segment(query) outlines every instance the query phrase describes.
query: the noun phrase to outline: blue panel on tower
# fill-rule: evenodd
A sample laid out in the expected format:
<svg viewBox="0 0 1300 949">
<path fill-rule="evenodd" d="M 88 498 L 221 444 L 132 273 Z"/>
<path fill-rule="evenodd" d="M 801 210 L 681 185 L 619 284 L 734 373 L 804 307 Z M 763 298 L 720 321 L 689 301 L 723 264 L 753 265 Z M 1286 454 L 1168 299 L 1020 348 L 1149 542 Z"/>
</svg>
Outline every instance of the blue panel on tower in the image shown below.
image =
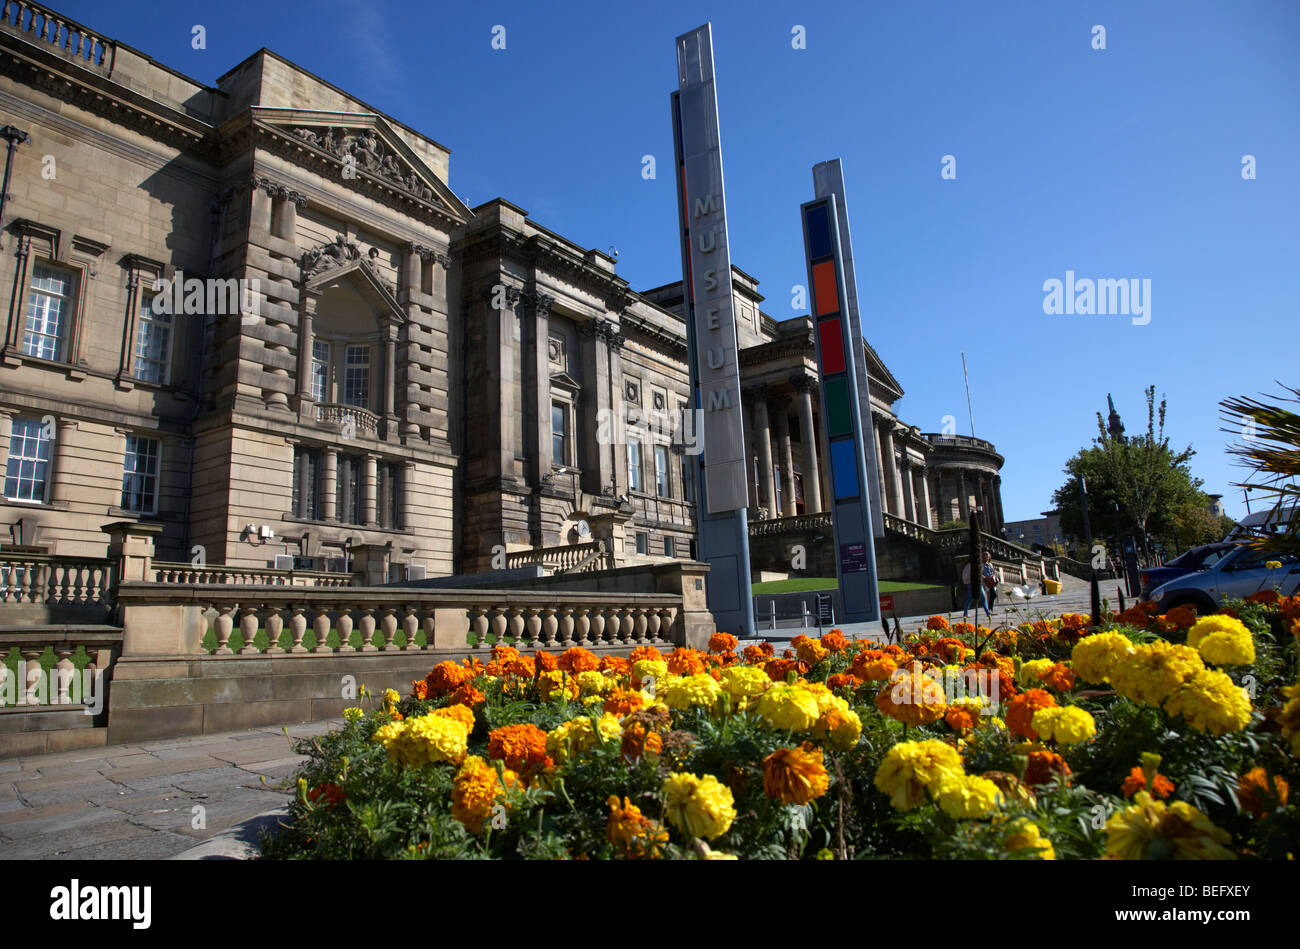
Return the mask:
<svg viewBox="0 0 1300 949">
<path fill-rule="evenodd" d="M 857 461 L 855 449 L 855 440 L 851 437 L 830 443 L 832 476 L 834 488 L 834 496 L 836 501 L 852 499 L 858 497 L 860 493 Z"/>
</svg>

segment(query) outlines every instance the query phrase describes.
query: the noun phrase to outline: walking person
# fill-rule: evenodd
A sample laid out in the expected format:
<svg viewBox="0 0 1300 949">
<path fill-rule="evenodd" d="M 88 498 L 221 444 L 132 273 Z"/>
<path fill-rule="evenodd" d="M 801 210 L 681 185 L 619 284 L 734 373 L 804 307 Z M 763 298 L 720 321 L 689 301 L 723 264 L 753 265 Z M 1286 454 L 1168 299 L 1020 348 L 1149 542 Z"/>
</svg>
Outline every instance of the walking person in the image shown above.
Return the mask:
<svg viewBox="0 0 1300 949">
<path fill-rule="evenodd" d="M 972 586 L 971 565 L 968 561 L 963 570 L 962 582 L 968 589 L 968 597 L 963 612 L 963 622 L 966 622 L 969 610 L 976 597 L 976 591 L 978 590 L 979 604 L 983 606 L 987 619 L 991 622 L 991 614 L 986 594 L 987 586 L 983 581 L 984 577 L 993 577 L 993 571 L 990 552 L 985 552 L 981 569 L 981 582 Z M 976 621 L 978 622 L 979 605 L 976 606 Z"/>
<path fill-rule="evenodd" d="M 998 593 L 999 570 L 991 564 L 991 553 L 985 552 L 982 576 L 982 583 L 985 589 L 990 613 L 993 606 L 995 606 Z"/>
</svg>

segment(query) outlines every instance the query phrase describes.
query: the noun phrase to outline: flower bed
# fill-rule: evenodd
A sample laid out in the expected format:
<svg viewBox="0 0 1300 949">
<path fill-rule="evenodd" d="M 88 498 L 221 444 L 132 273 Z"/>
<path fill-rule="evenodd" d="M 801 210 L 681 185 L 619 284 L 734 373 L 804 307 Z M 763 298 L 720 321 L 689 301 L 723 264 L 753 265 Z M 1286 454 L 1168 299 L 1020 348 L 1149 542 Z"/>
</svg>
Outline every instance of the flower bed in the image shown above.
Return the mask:
<svg viewBox="0 0 1300 949">
<path fill-rule="evenodd" d="M 898 643 L 851 641 L 835 630 L 817 640 L 801 635 L 779 656 L 767 642 L 743 647 L 730 634 L 714 634 L 707 652 L 639 647 L 627 657 L 598 657 L 579 647 L 555 656 L 497 645 L 490 661 L 442 662 L 404 698 L 393 691 L 346 712 L 344 728 L 298 745 L 310 758 L 299 776 L 288 829 L 263 843 L 272 858 L 686 858 L 731 859 L 996 858 L 1000 859 L 1285 858 L 1300 851 L 1300 810 L 1288 794 L 1300 774 L 1300 685 L 1297 680 L 1300 598 L 1262 594 L 1213 616 L 1132 608 L 1093 629 L 1075 613 L 993 631 L 936 617 Z"/>
</svg>

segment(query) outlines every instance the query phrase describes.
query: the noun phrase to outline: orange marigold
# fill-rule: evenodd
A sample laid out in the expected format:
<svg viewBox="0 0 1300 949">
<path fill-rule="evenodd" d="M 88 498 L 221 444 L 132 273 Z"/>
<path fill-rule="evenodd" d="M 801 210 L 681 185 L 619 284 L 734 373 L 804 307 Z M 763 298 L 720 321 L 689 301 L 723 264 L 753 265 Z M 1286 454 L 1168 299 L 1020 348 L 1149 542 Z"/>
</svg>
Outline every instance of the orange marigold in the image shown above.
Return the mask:
<svg viewBox="0 0 1300 949">
<path fill-rule="evenodd" d="M 808 743 L 800 748 L 781 748 L 765 757 L 763 763 L 765 795 L 785 802 L 802 805 L 825 794 L 829 785 L 829 777 L 823 762 L 823 753 Z"/>
<path fill-rule="evenodd" d="M 470 682 L 464 682 L 450 697 L 449 704 L 456 704 L 472 708 L 486 701 L 486 695 Z"/>
<path fill-rule="evenodd" d="M 618 676 L 626 676 L 630 675 L 632 667 L 632 661 L 626 657 L 611 655 L 607 655 L 600 658 L 599 671 L 612 673 Z"/>
<path fill-rule="evenodd" d="M 539 650 L 534 652 L 533 657 L 536 669 L 540 672 L 546 672 L 558 670 L 558 658 L 555 656 L 544 651 Z"/>
<path fill-rule="evenodd" d="M 1067 780 L 1072 771 L 1059 753 L 1048 751 L 1030 751 L 1027 757 L 1027 763 L 1023 783 L 1030 786 L 1042 786 L 1058 776 Z"/>
<path fill-rule="evenodd" d="M 504 674 L 522 678 L 533 678 L 536 673 L 536 666 L 533 657 L 519 656 L 504 663 Z"/>
<path fill-rule="evenodd" d="M 1241 776 L 1238 788 L 1238 799 L 1242 808 L 1257 818 L 1263 817 L 1265 813 L 1270 812 L 1287 803 L 1289 792 L 1288 782 L 1279 775 L 1269 776 L 1262 766 L 1257 766 Z"/>
<path fill-rule="evenodd" d="M 911 672 L 899 670 L 887 685 L 882 687 L 876 698 L 877 709 L 884 714 L 908 725 L 931 724 L 944 716 L 947 708 L 942 684 L 931 677 L 922 675 L 914 666 Z"/>
<path fill-rule="evenodd" d="M 634 690 L 615 689 L 606 699 L 603 704 L 603 711 L 620 716 L 629 714 L 643 707 L 645 703 L 641 692 Z"/>
<path fill-rule="evenodd" d="M 620 751 L 623 756 L 629 763 L 634 763 L 645 755 L 654 756 L 658 755 L 662 752 L 663 744 L 662 737 L 656 732 L 648 728 L 641 722 L 633 722 L 625 727 L 623 732 Z"/>
<path fill-rule="evenodd" d="M 311 802 L 315 802 L 323 796 L 328 809 L 332 809 L 338 804 L 346 800 L 347 795 L 343 788 L 337 784 L 329 782 L 316 785 L 308 793 L 308 798 Z"/>
<path fill-rule="evenodd" d="M 701 655 L 697 650 L 682 647 L 678 647 L 665 658 L 669 673 L 681 676 L 686 676 L 700 674 L 705 672 L 705 664 Z"/>
<path fill-rule="evenodd" d="M 550 765 L 551 760 L 546 753 L 546 732 L 532 723 L 501 726 L 490 732 L 488 738 L 489 758 L 502 760 L 509 769 L 526 774 L 541 770 Z"/>
<path fill-rule="evenodd" d="M 1147 790 L 1147 778 L 1141 766 L 1134 766 L 1122 784 L 1123 797 L 1128 798 L 1138 791 Z M 1174 784 L 1166 777 L 1157 773 L 1153 779 L 1150 791 L 1153 795 L 1162 799 L 1172 794 L 1175 788 Z"/>
<path fill-rule="evenodd" d="M 833 629 L 821 637 L 820 643 L 829 653 L 838 654 L 845 652 L 848 648 L 849 643 L 847 639 L 841 631 L 837 629 Z"/>
<path fill-rule="evenodd" d="M 768 676 L 775 682 L 783 682 L 787 680 L 789 673 L 793 672 L 800 677 L 809 671 L 809 665 L 791 656 L 790 658 L 771 658 L 764 665 L 764 669 Z"/>
<path fill-rule="evenodd" d="M 950 626 L 949 622 L 945 616 L 930 616 L 926 624 L 926 629 L 932 631 L 945 631 L 949 630 Z"/>
<path fill-rule="evenodd" d="M 473 674 L 470 670 L 455 662 L 449 660 L 437 664 L 428 674 L 425 680 L 427 687 L 427 697 L 435 698 L 452 693 L 463 683 L 473 678 Z"/>
<path fill-rule="evenodd" d="M 412 683 L 411 696 L 418 700 L 424 700 L 428 698 L 428 684 L 426 680 L 417 680 Z"/>
<path fill-rule="evenodd" d="M 829 655 L 828 651 L 818 640 L 806 638 L 804 642 L 798 644 L 796 648 L 796 654 L 800 660 L 811 666 L 825 659 Z"/>
<path fill-rule="evenodd" d="M 739 642 L 736 636 L 725 632 L 716 632 L 709 638 L 708 648 L 710 652 L 727 652 L 735 650 Z"/>
<path fill-rule="evenodd" d="M 767 642 L 763 642 L 758 644 L 751 644 L 746 646 L 742 652 L 742 655 L 745 662 L 751 664 L 760 664 L 773 655 L 774 650 L 771 644 Z"/>
<path fill-rule="evenodd" d="M 956 731 L 963 732 L 972 729 L 976 724 L 978 715 L 968 707 L 962 706 L 950 706 L 944 716 L 945 722 Z"/>
<path fill-rule="evenodd" d="M 1056 707 L 1056 702 L 1052 695 L 1041 689 L 1031 689 L 1013 698 L 1009 705 L 1005 720 L 1009 729 L 1013 732 L 1031 740 L 1038 740 L 1038 735 L 1032 726 L 1032 719 L 1035 712 L 1045 708 Z"/>
<path fill-rule="evenodd" d="M 581 647 L 573 647 L 564 652 L 557 661 L 557 668 L 575 675 L 585 671 L 596 671 L 599 666 L 599 659 L 590 651 Z"/>
<path fill-rule="evenodd" d="M 637 806 L 631 804 L 630 799 L 623 797 L 621 807 L 617 796 L 610 796 L 607 801 L 610 812 L 607 824 L 607 838 L 620 854 L 630 859 L 653 859 L 660 856 L 660 848 L 669 841 L 668 830 L 660 824 L 645 817 Z"/>
<path fill-rule="evenodd" d="M 1183 605 L 1171 609 L 1164 615 L 1161 625 L 1166 631 L 1170 631 L 1188 628 L 1197 621 L 1197 612 L 1195 607 L 1190 605 Z"/>
<path fill-rule="evenodd" d="M 1246 598 L 1247 602 L 1268 605 L 1275 605 L 1280 603 L 1281 599 L 1278 591 L 1271 589 L 1261 590 L 1251 594 Z"/>
<path fill-rule="evenodd" d="M 862 683 L 857 677 L 850 673 L 837 673 L 829 676 L 826 681 L 827 687 L 833 690 L 850 689 L 855 689 Z"/>
<path fill-rule="evenodd" d="M 505 663 L 518 658 L 520 654 L 516 648 L 507 645 L 499 644 L 493 646 L 491 650 L 491 656 L 493 660 L 503 663 Z"/>
<path fill-rule="evenodd" d="M 632 650 L 628 658 L 630 663 L 635 663 L 642 660 L 659 660 L 663 658 L 661 652 L 654 645 L 641 645 Z"/>
<path fill-rule="evenodd" d="M 1077 677 L 1073 670 L 1063 663 L 1058 662 L 1039 676 L 1040 680 L 1046 685 L 1061 692 L 1071 691 L 1075 686 Z"/>
</svg>

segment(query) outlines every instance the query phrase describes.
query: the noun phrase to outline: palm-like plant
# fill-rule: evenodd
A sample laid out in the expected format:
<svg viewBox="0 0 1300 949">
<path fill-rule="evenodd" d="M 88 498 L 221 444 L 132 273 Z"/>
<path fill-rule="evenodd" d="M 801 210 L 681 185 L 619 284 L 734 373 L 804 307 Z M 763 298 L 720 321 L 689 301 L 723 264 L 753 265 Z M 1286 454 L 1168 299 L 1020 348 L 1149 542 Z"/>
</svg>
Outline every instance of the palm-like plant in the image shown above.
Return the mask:
<svg viewBox="0 0 1300 949">
<path fill-rule="evenodd" d="M 1295 480 L 1300 474 L 1300 413 L 1282 405 L 1250 398 L 1230 398 L 1220 403 L 1224 411 L 1224 421 L 1234 426 L 1223 430 L 1240 436 L 1242 441 L 1229 448 L 1229 453 L 1237 456 L 1257 480 L 1248 479 L 1235 486 L 1262 492 L 1273 500 L 1271 520 L 1279 525 L 1278 533 L 1263 533 L 1249 539 L 1248 543 L 1260 549 L 1283 554 L 1300 554 L 1300 489 Z M 1276 397 L 1283 403 L 1300 403 L 1300 388 L 1279 384 L 1290 394 Z"/>
</svg>

